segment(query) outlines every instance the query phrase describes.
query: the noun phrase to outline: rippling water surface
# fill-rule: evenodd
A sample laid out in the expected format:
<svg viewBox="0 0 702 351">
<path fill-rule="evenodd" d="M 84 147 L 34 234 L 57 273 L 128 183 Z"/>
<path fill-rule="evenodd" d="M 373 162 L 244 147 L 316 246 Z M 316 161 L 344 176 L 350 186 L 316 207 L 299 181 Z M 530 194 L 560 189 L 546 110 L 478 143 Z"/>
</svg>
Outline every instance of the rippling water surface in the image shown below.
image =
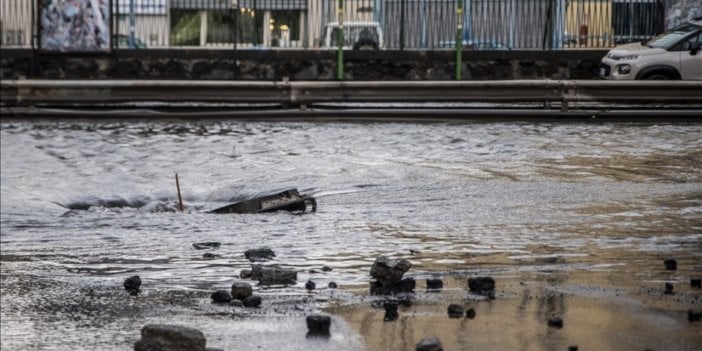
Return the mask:
<svg viewBox="0 0 702 351">
<path fill-rule="evenodd" d="M 101 289 L 118 291 L 125 277 L 140 274 L 153 305 L 169 305 L 167 300 L 200 293 L 194 305 L 207 303 L 207 292 L 227 288 L 242 269 L 251 267 L 242 254 L 246 249 L 264 246 L 275 250 L 277 263 L 300 270 L 298 287 L 275 290 L 259 288 L 261 293 L 295 295 L 309 278 L 324 286 L 332 280 L 350 290 L 367 288 L 369 267 L 378 255 L 411 259 L 416 279 L 439 273 L 528 274 L 542 270 L 544 263 L 559 271 L 611 271 L 643 281 L 643 286 L 662 284 L 662 277 L 641 266 L 669 256 L 678 258 L 680 282 L 702 270 L 702 126 L 665 124 L 533 124 L 277 123 L 222 121 L 187 122 L 101 121 L 3 121 L 1 135 L 2 349 L 87 349 L 99 345 L 130 349 L 143 322 L 181 320 L 207 326 L 215 347 L 236 348 L 237 343 L 253 341 L 227 331 L 226 322 L 236 319 L 216 310 L 170 311 L 147 314 L 137 299 L 125 302 L 136 316 L 113 314 L 104 321 L 85 311 L 75 320 L 73 308 L 89 305 L 82 296 Z M 205 212 L 234 201 L 291 187 L 317 198 L 318 212 L 299 215 L 284 213 L 239 215 L 213 215 Z M 260 333 L 298 334 L 299 326 L 282 315 L 272 331 L 266 322 L 245 324 Z M 328 342 L 347 349 L 374 348 L 347 327 Z M 222 242 L 216 260 L 206 260 L 191 244 L 204 241 Z M 174 177 L 178 173 L 186 211 L 178 213 Z M 52 307 L 49 301 L 65 299 L 67 294 L 75 300 L 71 308 Z M 292 349 L 315 349 L 315 343 L 283 344 Z M 331 272 L 307 273 L 324 265 L 334 268 Z M 176 297 L 159 297 L 159 291 L 171 291 Z M 263 342 L 264 350 L 280 347 Z"/>
</svg>

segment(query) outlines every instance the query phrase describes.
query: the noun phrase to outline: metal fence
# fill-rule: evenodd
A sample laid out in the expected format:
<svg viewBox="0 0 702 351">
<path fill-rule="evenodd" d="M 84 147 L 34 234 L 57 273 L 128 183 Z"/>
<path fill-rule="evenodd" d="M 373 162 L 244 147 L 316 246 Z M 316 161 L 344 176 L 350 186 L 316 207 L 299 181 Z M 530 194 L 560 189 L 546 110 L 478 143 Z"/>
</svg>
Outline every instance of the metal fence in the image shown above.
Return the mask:
<svg viewBox="0 0 702 351">
<path fill-rule="evenodd" d="M 78 21 L 75 12 L 67 4 L 84 3 L 86 8 L 101 7 L 104 17 L 110 19 L 111 49 L 132 48 L 197 48 L 272 49 L 328 47 L 335 43 L 334 31 L 342 20 L 347 45 L 351 46 L 364 34 L 376 38 L 376 47 L 388 49 L 450 49 L 456 46 L 457 32 L 464 48 L 501 50 L 516 49 L 608 48 L 616 44 L 647 39 L 666 29 L 664 0 L 276 0 L 1 0 L 0 5 L 1 47 L 39 47 L 41 34 L 45 32 L 50 18 L 45 15 L 49 6 L 62 21 Z M 461 1 L 462 11 L 457 10 Z"/>
</svg>

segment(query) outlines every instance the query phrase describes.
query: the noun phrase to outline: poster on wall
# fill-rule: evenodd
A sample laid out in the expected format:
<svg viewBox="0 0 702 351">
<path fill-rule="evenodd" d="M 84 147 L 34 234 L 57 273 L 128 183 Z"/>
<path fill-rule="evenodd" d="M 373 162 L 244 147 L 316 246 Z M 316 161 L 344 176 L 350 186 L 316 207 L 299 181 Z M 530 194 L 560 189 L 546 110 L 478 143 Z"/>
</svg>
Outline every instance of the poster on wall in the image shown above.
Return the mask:
<svg viewBox="0 0 702 351">
<path fill-rule="evenodd" d="M 111 0 L 38 0 L 40 21 L 39 22 L 39 48 L 43 51 L 64 53 L 73 53 L 77 52 L 88 53 L 105 53 L 110 51 L 111 45 Z"/>
</svg>

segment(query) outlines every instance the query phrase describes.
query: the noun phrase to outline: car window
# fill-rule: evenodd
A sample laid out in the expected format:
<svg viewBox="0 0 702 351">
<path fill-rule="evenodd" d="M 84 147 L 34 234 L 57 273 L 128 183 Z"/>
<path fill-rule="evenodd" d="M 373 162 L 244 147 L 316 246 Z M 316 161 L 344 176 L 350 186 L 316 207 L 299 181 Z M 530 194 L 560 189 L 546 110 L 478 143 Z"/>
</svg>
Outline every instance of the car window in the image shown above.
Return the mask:
<svg viewBox="0 0 702 351">
<path fill-rule="evenodd" d="M 647 46 L 654 48 L 670 49 L 674 47 L 685 37 L 691 33 L 699 29 L 699 27 L 691 25 L 678 27 L 668 32 L 662 34 L 654 38 L 647 42 Z"/>
<path fill-rule="evenodd" d="M 702 39 L 702 33 L 700 33 L 689 38 L 680 43 L 680 45 L 676 47 L 674 51 L 687 51 L 691 49 L 693 43 L 697 43 L 701 41 Z"/>
</svg>

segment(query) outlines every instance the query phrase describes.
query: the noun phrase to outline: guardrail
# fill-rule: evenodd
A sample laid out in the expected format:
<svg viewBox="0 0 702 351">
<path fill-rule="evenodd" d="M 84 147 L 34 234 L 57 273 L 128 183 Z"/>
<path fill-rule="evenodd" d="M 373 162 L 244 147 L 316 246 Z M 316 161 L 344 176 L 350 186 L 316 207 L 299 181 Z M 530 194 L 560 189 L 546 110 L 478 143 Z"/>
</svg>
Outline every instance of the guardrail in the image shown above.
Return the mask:
<svg viewBox="0 0 702 351">
<path fill-rule="evenodd" d="M 179 104 L 190 102 L 197 104 L 227 103 L 232 104 L 270 104 L 284 108 L 306 108 L 315 104 L 346 103 L 541 103 L 546 107 L 557 106 L 563 111 L 588 103 L 656 105 L 675 104 L 698 108 L 702 107 L 702 81 L 613 81 L 591 80 L 520 80 L 498 81 L 392 81 L 388 82 L 362 81 L 339 82 L 335 81 L 318 82 L 314 81 L 183 81 L 143 80 L 135 81 L 113 80 L 4 80 L 0 84 L 0 94 L 3 106 L 24 106 L 41 105 L 70 107 L 75 106 L 87 106 L 100 107 L 128 103 L 132 106 L 139 106 L 148 103 Z"/>
</svg>

